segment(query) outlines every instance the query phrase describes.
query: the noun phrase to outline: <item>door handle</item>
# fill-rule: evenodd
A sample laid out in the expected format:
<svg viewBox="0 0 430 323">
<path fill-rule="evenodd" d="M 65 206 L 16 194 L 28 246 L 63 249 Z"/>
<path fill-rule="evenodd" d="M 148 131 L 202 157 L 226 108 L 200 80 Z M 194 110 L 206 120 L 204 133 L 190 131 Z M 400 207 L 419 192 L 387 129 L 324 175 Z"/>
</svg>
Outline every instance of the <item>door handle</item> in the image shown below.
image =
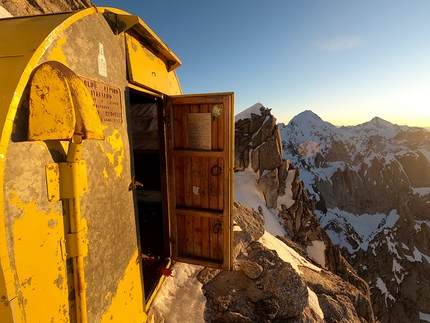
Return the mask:
<svg viewBox="0 0 430 323">
<path fill-rule="evenodd" d="M 222 229 L 222 224 L 220 220 L 216 220 L 218 221 L 213 225 L 212 230 L 213 228 L 213 233 L 215 234 L 219 234 Z"/>
<path fill-rule="evenodd" d="M 221 165 L 216 165 L 211 168 L 211 175 L 214 176 L 218 176 L 222 174 L 223 172 L 223 166 Z"/>
</svg>

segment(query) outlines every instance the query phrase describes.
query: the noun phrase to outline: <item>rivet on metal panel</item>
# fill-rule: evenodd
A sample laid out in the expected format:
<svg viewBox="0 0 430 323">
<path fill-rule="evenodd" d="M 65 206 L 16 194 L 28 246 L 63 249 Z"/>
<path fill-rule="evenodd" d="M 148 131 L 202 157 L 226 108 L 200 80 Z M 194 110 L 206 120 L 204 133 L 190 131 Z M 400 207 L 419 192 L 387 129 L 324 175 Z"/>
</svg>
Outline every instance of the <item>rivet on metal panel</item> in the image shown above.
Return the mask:
<svg viewBox="0 0 430 323">
<path fill-rule="evenodd" d="M 58 164 L 54 163 L 52 163 L 45 166 L 46 177 L 47 191 L 47 197 L 48 201 L 52 203 L 57 202 L 60 198 L 60 190 L 59 169 Z"/>
</svg>

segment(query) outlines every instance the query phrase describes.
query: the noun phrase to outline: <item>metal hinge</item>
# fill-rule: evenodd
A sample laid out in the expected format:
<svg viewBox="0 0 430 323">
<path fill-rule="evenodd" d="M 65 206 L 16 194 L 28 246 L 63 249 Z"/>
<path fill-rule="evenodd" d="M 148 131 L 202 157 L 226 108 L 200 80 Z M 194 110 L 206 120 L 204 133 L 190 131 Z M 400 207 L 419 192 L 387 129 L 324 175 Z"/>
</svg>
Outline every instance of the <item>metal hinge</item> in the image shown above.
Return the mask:
<svg viewBox="0 0 430 323">
<path fill-rule="evenodd" d="M 78 233 L 70 233 L 65 235 L 60 241 L 60 248 L 62 256 L 62 260 L 64 260 L 75 257 L 81 256 L 85 257 L 88 253 L 88 249 L 89 241 L 85 236 L 88 232 L 88 228 L 85 219 L 81 219 L 81 223 L 84 228 Z"/>
<path fill-rule="evenodd" d="M 65 198 L 73 198 L 73 192 L 72 167 L 77 167 L 77 172 L 78 176 L 77 180 L 79 187 L 79 195 L 88 192 L 88 181 L 85 161 L 82 160 L 77 163 L 69 163 L 65 162 L 59 163 L 50 163 L 45 166 L 47 189 L 47 197 L 49 202 L 53 203 Z"/>
</svg>

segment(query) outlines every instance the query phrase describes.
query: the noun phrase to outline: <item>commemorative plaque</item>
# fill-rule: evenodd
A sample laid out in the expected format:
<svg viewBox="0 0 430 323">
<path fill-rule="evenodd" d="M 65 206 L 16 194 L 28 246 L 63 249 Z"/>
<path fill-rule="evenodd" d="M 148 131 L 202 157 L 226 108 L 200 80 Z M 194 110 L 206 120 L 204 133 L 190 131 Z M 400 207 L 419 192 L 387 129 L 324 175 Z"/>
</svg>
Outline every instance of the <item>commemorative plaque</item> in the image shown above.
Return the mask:
<svg viewBox="0 0 430 323">
<path fill-rule="evenodd" d="M 192 149 L 211 150 L 211 113 L 188 113 L 188 122 L 189 144 L 189 148 Z"/>
<path fill-rule="evenodd" d="M 99 114 L 100 119 L 102 124 L 121 124 L 123 121 L 122 109 L 121 100 L 121 93 L 119 88 L 109 85 L 93 80 L 88 79 L 81 77 L 82 80 L 89 90 Z"/>
</svg>

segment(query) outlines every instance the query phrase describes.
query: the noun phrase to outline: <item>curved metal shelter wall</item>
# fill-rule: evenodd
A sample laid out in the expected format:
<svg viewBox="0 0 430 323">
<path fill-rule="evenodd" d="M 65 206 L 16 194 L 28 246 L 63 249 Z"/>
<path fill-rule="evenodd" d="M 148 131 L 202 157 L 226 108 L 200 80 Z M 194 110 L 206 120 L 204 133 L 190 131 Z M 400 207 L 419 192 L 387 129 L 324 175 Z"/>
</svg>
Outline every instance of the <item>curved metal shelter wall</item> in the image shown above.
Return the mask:
<svg viewBox="0 0 430 323">
<path fill-rule="evenodd" d="M 100 114 L 105 140 L 85 140 L 82 144 L 82 158 L 85 162 L 88 192 L 80 194 L 81 212 L 86 229 L 85 235 L 89 250 L 84 259 L 88 317 L 88 322 L 146 322 L 146 317 L 140 265 L 133 194 L 129 187 L 132 176 L 128 122 L 128 93 L 126 35 L 118 32 L 112 17 L 116 14 L 129 15 L 121 11 L 110 9 L 107 15 L 104 8 L 90 8 L 79 12 L 0 20 L 0 26 L 4 32 L 0 36 L 0 127 L 1 131 L 0 150 L 0 184 L 3 190 L 0 196 L 0 314 L 3 322 L 72 322 L 76 319 L 71 261 L 66 255 L 69 226 L 63 201 L 48 200 L 49 182 L 46 166 L 64 162 L 69 148 L 69 141 L 50 140 L 28 141 L 29 89 L 33 71 L 43 62 L 56 61 L 68 67 L 82 79 L 91 93 Z M 181 91 L 175 73 L 166 69 L 166 79 L 174 84 L 175 91 Z"/>
</svg>

